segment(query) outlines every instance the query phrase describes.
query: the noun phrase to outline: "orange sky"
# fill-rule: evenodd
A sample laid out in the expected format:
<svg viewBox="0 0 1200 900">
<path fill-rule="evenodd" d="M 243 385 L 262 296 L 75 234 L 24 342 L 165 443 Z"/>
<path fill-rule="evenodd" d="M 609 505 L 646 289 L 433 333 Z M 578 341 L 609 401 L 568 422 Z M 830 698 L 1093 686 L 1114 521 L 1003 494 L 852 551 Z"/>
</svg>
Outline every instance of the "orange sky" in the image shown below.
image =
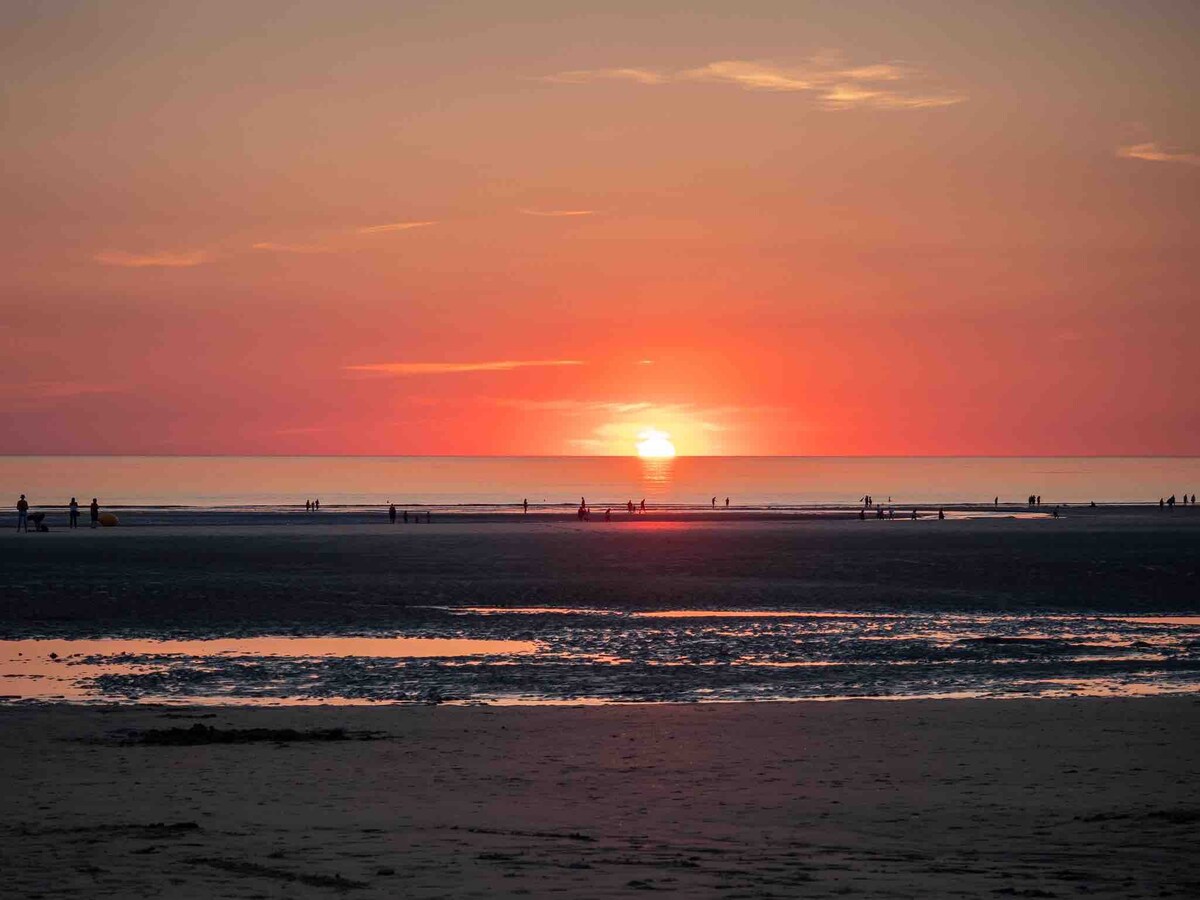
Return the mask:
<svg viewBox="0 0 1200 900">
<path fill-rule="evenodd" d="M 666 430 L 683 454 L 1200 454 L 1200 323 L 1197 215 L 1200 210 L 1200 5 L 1182 2 L 1054 4 L 740 2 L 211 2 L 9 3 L 0 7 L 4 96 L 0 452 L 464 454 L 630 453 L 642 429 Z"/>
</svg>

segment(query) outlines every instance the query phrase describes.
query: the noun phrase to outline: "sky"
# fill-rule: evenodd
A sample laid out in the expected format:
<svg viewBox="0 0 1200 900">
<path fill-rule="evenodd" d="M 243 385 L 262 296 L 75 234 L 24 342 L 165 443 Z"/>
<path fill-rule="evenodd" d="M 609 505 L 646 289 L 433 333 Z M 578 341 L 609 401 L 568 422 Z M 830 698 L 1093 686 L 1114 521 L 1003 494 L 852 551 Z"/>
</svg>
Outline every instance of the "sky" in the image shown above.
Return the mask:
<svg viewBox="0 0 1200 900">
<path fill-rule="evenodd" d="M 681 454 L 918 455 L 1200 454 L 1200 103 L 1200 3 L 909 2 L 467 0 L 463 2 L 88 2 L 13 0 L 0 5 L 0 190 L 0 364 L 0 453 L 627 455 L 647 430 L 666 432 Z"/>
</svg>

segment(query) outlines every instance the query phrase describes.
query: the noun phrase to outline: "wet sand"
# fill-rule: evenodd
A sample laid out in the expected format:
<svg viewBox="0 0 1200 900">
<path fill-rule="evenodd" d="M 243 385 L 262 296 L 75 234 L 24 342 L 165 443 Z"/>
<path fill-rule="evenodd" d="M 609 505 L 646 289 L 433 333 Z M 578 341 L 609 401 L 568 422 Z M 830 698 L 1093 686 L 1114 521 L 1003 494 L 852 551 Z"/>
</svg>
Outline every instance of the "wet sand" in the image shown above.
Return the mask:
<svg viewBox="0 0 1200 900">
<path fill-rule="evenodd" d="M 7 897 L 389 897 L 630 896 L 657 889 L 683 896 L 755 897 L 913 896 L 1122 897 L 1195 896 L 1200 887 L 1195 829 L 1200 821 L 1200 704 L 1193 698 L 1127 700 L 845 702 L 555 709 L 414 707 L 197 710 L 0 707 L 0 814 Z M 381 740 L 179 747 L 123 745 L 133 731 L 197 723 L 222 727 L 346 728 L 384 733 Z"/>
<path fill-rule="evenodd" d="M 319 524 L 192 526 L 130 527 L 43 534 L 0 533 L 0 564 L 9 586 L 0 596 L 0 637 L 93 636 L 154 632 L 180 636 L 267 633 L 337 633 L 420 625 L 421 607 L 439 605 L 616 607 L 625 609 L 754 608 L 861 610 L 1200 612 L 1200 512 L 1193 508 L 1164 514 L 1152 508 L 1071 509 L 1060 519 L 899 520 L 816 519 L 769 515 L 731 522 L 653 516 L 605 523 L 512 517 L 493 523 L 461 518 L 427 525 L 347 524 L 332 518 Z"/>
</svg>

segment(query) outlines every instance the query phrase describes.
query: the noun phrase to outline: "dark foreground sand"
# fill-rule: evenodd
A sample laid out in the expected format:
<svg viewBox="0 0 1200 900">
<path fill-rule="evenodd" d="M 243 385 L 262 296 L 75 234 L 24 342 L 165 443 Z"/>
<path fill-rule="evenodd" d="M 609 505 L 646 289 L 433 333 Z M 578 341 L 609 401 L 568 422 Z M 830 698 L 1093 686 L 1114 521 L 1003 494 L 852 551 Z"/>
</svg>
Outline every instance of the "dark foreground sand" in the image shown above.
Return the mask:
<svg viewBox="0 0 1200 900">
<path fill-rule="evenodd" d="M 667 890 L 682 896 L 744 897 L 1183 897 L 1200 895 L 1200 701 L 1190 698 L 1127 700 L 862 702 L 550 709 L 417 707 L 182 710 L 48 707 L 0 709 L 0 849 L 5 897 L 606 897 Z M 128 729 L 186 726 L 215 711 L 202 722 L 223 727 L 345 727 L 387 733 L 374 741 L 179 747 L 121 745 Z"/>
</svg>

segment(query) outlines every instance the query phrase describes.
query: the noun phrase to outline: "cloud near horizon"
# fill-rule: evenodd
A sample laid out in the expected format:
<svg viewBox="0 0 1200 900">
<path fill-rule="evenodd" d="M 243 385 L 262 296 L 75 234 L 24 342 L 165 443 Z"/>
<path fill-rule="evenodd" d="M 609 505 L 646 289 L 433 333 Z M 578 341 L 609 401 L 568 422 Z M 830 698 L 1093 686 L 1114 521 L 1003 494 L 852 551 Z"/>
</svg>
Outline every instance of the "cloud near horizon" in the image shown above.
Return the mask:
<svg viewBox="0 0 1200 900">
<path fill-rule="evenodd" d="M 417 375 L 450 374 L 473 372 L 482 372 L 509 371 L 521 368 L 577 366 L 584 365 L 582 360 L 527 360 L 525 361 L 499 361 L 448 363 L 431 362 L 419 363 L 388 363 L 351 365 L 343 368 L 349 371 L 402 376 Z"/>
<path fill-rule="evenodd" d="M 333 252 L 333 248 L 321 245 L 311 244 L 295 244 L 279 243 L 266 241 L 252 244 L 250 249 L 296 254 L 313 254 Z"/>
<path fill-rule="evenodd" d="M 1115 154 L 1121 158 L 1143 160 L 1143 161 L 1180 163 L 1190 165 L 1200 165 L 1200 154 L 1195 153 L 1174 151 L 1162 148 L 1157 142 L 1146 142 L 1141 144 L 1119 147 Z"/>
<path fill-rule="evenodd" d="M 199 266 L 211 258 L 205 250 L 178 252 L 167 252 L 152 254 L 134 254 L 121 251 L 106 251 L 95 254 L 92 260 L 103 265 L 128 268 L 177 268 Z"/>
<path fill-rule="evenodd" d="M 847 65 L 839 54 L 825 54 L 814 57 L 805 63 L 787 66 L 767 61 L 741 60 L 720 60 L 696 68 L 670 72 L 633 68 L 613 68 L 567 71 L 545 76 L 540 80 L 561 84 L 582 84 L 603 80 L 617 80 L 649 85 L 676 83 L 723 83 L 754 91 L 807 93 L 815 96 L 820 106 L 830 110 L 857 108 L 900 109 L 936 108 L 965 102 L 966 94 L 933 86 L 924 70 L 908 64 L 889 62 L 857 66 Z"/>
<path fill-rule="evenodd" d="M 526 208 L 520 208 L 518 212 L 527 215 L 542 217 L 573 217 L 590 216 L 595 214 L 595 210 L 538 210 Z"/>
<path fill-rule="evenodd" d="M 434 221 L 412 221 L 410 222 L 404 222 L 388 223 L 377 225 L 360 227 L 356 229 L 356 233 L 361 234 L 370 234 L 395 232 L 430 226 L 438 223 Z"/>
</svg>

